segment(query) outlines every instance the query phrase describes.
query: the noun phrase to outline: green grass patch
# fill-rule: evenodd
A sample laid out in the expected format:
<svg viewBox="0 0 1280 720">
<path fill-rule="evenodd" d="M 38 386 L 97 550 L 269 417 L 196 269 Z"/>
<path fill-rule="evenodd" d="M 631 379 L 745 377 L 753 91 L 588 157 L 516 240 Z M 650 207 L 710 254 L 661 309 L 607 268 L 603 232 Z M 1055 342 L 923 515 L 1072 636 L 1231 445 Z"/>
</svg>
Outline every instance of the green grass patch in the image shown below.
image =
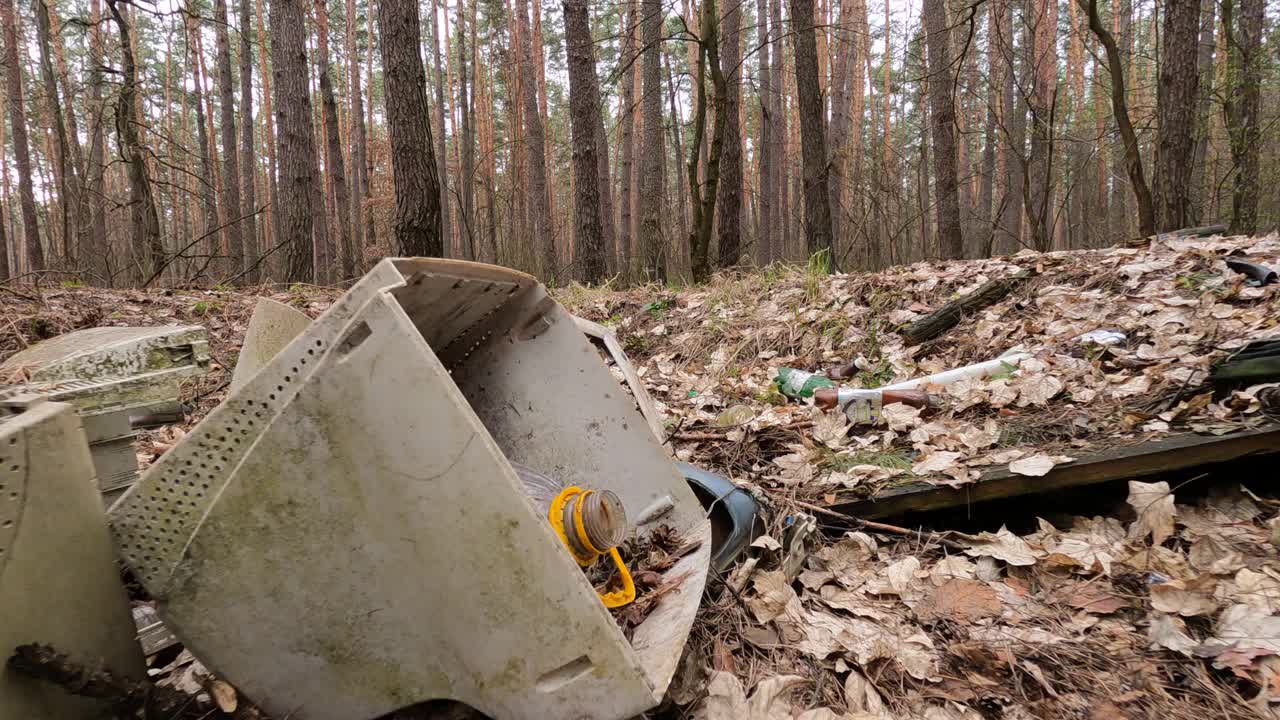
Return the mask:
<svg viewBox="0 0 1280 720">
<path fill-rule="evenodd" d="M 210 300 L 202 300 L 195 303 L 192 308 L 193 314 L 202 317 L 215 313 L 221 309 L 221 303 Z"/>
</svg>

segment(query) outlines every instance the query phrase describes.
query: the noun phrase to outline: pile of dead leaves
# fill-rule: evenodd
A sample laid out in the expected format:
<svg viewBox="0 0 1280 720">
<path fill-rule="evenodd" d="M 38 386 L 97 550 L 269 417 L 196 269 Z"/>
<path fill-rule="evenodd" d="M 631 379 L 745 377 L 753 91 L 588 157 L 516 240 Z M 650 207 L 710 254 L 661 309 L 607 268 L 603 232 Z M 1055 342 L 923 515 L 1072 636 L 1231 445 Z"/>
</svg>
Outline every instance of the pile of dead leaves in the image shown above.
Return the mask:
<svg viewBox="0 0 1280 720">
<path fill-rule="evenodd" d="M 1166 484 L 1132 482 L 1128 502 L 1135 520 L 1126 525 L 1111 517 L 1079 518 L 1062 530 L 1042 521 L 1039 531 L 1021 537 L 1007 530 L 951 537 L 966 549 L 955 554 L 938 545 L 897 540 L 889 543 L 862 532 L 852 532 L 813 553 L 793 580 L 779 570 L 755 572 L 738 597 L 727 590 L 708 602 L 689 657 L 712 670 L 681 683 L 703 717 L 713 720 L 952 718 L 1280 718 L 1280 574 L 1275 501 L 1256 501 L 1244 490 L 1217 493 L 1195 505 L 1178 505 Z"/>
<path fill-rule="evenodd" d="M 885 485 L 908 478 L 958 486 L 975 481 L 985 469 L 1001 468 L 1036 477 L 1081 455 L 1183 432 L 1223 434 L 1269 423 L 1253 386 L 1215 393 L 1204 385 L 1210 366 L 1254 339 L 1280 336 L 1280 284 L 1254 288 L 1224 262 L 1234 257 L 1280 268 L 1280 236 L 1263 237 L 1165 238 L 1144 247 L 1050 253 L 1025 252 L 1008 258 L 915 264 L 870 275 L 821 275 L 786 269 L 718 278 L 708 285 L 676 294 L 649 288 L 619 294 L 573 289 L 560 295 L 575 312 L 615 327 L 668 424 L 678 457 L 816 497 L 835 491 L 872 494 Z M 939 388 L 946 409 L 933 417 L 902 405 L 889 406 L 880 427 L 850 429 L 844 417 L 783 399 L 771 382 L 780 366 L 823 371 L 852 362 L 858 372 L 849 385 L 875 387 L 993 359 L 1017 350 L 1033 357 L 992 377 Z M 1001 301 L 960 321 L 948 334 L 919 346 L 907 346 L 899 332 L 905 325 L 994 279 L 1026 272 L 1035 274 Z M 1080 337 L 1099 329 L 1123 334 L 1120 344 L 1104 345 Z"/>
</svg>

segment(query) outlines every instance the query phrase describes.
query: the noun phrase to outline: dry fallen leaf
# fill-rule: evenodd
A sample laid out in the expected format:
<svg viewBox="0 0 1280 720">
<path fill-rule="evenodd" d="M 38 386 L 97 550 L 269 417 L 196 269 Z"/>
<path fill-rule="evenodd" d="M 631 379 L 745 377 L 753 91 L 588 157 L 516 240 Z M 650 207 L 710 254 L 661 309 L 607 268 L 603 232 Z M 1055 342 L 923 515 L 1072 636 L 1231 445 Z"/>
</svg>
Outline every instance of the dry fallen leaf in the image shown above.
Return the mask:
<svg viewBox="0 0 1280 720">
<path fill-rule="evenodd" d="M 985 583 L 970 579 L 952 579 L 934 590 L 925 602 L 916 607 L 916 614 L 924 622 L 945 619 L 965 624 L 984 618 L 999 616 L 1003 608 L 996 591 Z"/>
<path fill-rule="evenodd" d="M 233 713 L 237 709 L 238 703 L 237 693 L 233 686 L 221 680 L 213 680 L 209 687 L 212 696 L 220 710 L 225 713 Z"/>
<path fill-rule="evenodd" d="M 984 532 L 964 540 L 964 544 L 970 546 L 965 549 L 965 554 L 974 557 L 991 557 L 1002 560 L 1011 565 L 1026 566 L 1035 564 L 1038 556 L 1025 541 L 1012 533 L 1006 528 L 1002 527 L 997 533 Z"/>
<path fill-rule="evenodd" d="M 1215 658 L 1215 667 L 1230 667 L 1237 670 L 1247 669 L 1257 657 L 1269 655 L 1280 655 L 1280 618 L 1248 605 L 1234 605 L 1223 612 L 1215 626 L 1215 635 L 1199 646 L 1195 651 L 1198 656 Z"/>
<path fill-rule="evenodd" d="M 756 593 L 745 601 L 758 623 L 767 623 L 781 615 L 789 602 L 797 596 L 781 571 L 760 572 L 753 578 L 753 588 Z"/>
<path fill-rule="evenodd" d="M 1009 464 L 1008 468 L 1011 473 L 1027 476 L 1037 477 L 1044 476 L 1057 465 L 1073 461 L 1074 458 L 1062 456 L 1050 456 L 1042 453 L 1025 458 L 1017 460 Z"/>
<path fill-rule="evenodd" d="M 1156 615 L 1147 631 L 1151 649 L 1162 647 L 1189 656 L 1198 643 L 1186 634 L 1185 622 L 1177 616 L 1163 615 Z"/>
<path fill-rule="evenodd" d="M 1150 535 L 1153 545 L 1160 545 L 1173 534 L 1175 512 L 1174 497 L 1167 482 L 1145 483 L 1138 481 L 1130 481 L 1127 501 L 1137 515 L 1137 520 L 1130 526 L 1129 539 L 1140 540 Z"/>
<path fill-rule="evenodd" d="M 1131 604 L 1125 599 L 1109 591 L 1101 583 L 1088 582 L 1078 584 L 1072 591 L 1067 601 L 1070 606 L 1095 614 L 1111 614 Z"/>
<path fill-rule="evenodd" d="M 1205 576 L 1196 580 L 1188 581 L 1175 580 L 1151 586 L 1150 593 L 1153 608 L 1161 612 L 1180 615 L 1186 617 L 1211 614 L 1218 607 L 1212 596 L 1212 577 Z"/>
</svg>

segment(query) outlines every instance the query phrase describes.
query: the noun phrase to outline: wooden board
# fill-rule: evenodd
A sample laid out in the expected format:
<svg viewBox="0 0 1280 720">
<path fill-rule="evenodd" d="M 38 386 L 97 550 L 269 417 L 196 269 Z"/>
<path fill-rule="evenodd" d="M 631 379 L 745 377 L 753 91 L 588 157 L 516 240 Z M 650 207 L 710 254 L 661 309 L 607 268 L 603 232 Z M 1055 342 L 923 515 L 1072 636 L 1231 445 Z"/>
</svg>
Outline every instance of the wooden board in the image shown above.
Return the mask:
<svg viewBox="0 0 1280 720">
<path fill-rule="evenodd" d="M 835 503 L 830 510 L 865 519 L 889 518 L 912 512 L 939 510 L 987 501 L 1118 480 L 1133 479 L 1233 460 L 1247 456 L 1280 453 L 1280 424 L 1271 424 L 1262 428 L 1223 436 L 1186 434 L 1082 457 L 1074 462 L 1058 466 L 1042 477 L 1030 477 L 1014 474 L 1004 469 L 989 472 L 975 483 L 957 488 L 914 482 L 885 490 L 873 498 Z"/>
</svg>

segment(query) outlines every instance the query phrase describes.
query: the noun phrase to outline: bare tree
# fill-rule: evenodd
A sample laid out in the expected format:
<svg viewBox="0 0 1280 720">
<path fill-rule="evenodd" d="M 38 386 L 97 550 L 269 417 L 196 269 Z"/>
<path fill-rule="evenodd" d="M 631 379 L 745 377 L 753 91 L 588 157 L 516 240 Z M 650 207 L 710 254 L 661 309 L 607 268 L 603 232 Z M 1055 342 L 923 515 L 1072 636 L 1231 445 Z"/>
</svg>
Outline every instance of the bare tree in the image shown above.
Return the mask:
<svg viewBox="0 0 1280 720">
<path fill-rule="evenodd" d="M 150 281 L 159 273 L 165 261 L 165 251 L 160 235 L 160 226 L 146 160 L 150 153 L 141 139 L 138 129 L 141 125 L 137 107 L 137 70 L 131 38 L 130 24 L 119 6 L 120 0 L 106 0 L 116 24 L 120 40 L 122 63 L 122 84 L 117 104 L 116 123 L 120 149 L 125 162 L 130 192 L 133 261 L 138 278 L 145 283 Z"/>
<path fill-rule="evenodd" d="M 443 255 L 439 182 L 427 109 L 425 72 L 420 54 L 420 24 L 417 0 L 380 0 L 378 17 L 384 73 L 386 112 L 390 142 L 395 193 L 394 250 L 401 255 L 439 257 Z"/>
<path fill-rule="evenodd" d="M 1140 232 L 1145 236 L 1154 235 L 1156 231 L 1155 215 L 1150 189 L 1146 182 L 1138 141 L 1131 122 L 1127 106 L 1126 83 L 1120 50 L 1113 36 L 1104 26 L 1099 14 L 1096 0 L 1077 0 L 1087 16 L 1090 28 L 1103 46 L 1106 53 L 1112 84 L 1112 108 L 1125 149 L 1126 168 L 1137 201 Z"/>
</svg>

